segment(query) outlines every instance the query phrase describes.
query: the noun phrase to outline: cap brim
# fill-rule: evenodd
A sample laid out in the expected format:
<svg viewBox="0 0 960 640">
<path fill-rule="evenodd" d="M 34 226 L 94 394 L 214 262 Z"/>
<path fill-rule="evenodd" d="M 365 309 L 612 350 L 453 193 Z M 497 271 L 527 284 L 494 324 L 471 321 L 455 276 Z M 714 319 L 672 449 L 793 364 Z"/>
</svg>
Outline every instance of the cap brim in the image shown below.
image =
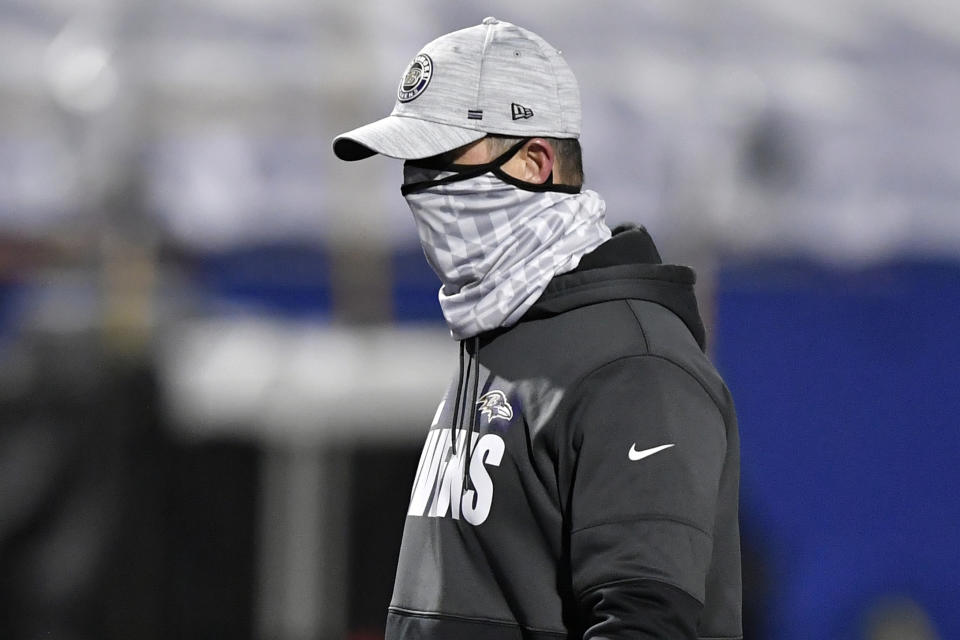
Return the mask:
<svg viewBox="0 0 960 640">
<path fill-rule="evenodd" d="M 333 150 L 338 158 L 348 161 L 360 160 L 378 154 L 400 159 L 418 159 L 425 158 L 452 150 L 485 137 L 486 133 L 480 131 L 431 122 L 409 117 L 392 115 L 342 134 L 336 137 L 333 142 Z"/>
</svg>

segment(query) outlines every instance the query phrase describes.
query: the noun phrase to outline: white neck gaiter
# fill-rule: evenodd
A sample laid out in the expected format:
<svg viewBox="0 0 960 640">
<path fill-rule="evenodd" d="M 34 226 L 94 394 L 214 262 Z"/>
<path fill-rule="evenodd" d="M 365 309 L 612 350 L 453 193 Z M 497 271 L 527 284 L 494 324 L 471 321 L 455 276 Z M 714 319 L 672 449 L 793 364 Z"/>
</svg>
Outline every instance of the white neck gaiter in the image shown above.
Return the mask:
<svg viewBox="0 0 960 640">
<path fill-rule="evenodd" d="M 404 167 L 404 195 L 413 215 L 427 260 L 443 283 L 439 293 L 439 301 L 453 338 L 464 339 L 495 328 L 510 326 L 519 320 L 538 298 L 554 276 L 575 269 L 582 257 L 610 238 L 611 233 L 605 222 L 605 203 L 596 192 L 589 190 L 579 192 L 560 186 L 527 185 L 509 177 L 495 166 L 483 165 L 488 171 L 427 168 L 408 163 Z"/>
</svg>

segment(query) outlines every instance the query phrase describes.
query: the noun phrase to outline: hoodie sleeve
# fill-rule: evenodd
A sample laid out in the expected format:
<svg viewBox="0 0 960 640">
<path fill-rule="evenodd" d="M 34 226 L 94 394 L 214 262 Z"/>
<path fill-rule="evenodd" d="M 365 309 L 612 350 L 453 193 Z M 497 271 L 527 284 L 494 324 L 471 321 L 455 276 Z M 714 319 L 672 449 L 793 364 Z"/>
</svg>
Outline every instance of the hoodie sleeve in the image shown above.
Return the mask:
<svg viewBox="0 0 960 640">
<path fill-rule="evenodd" d="M 713 526 L 726 444 L 724 420 L 715 402 L 699 381 L 677 363 L 657 356 L 645 355 L 620 359 L 595 370 L 578 385 L 571 412 L 572 434 L 568 502 L 567 506 L 572 583 L 586 639 L 696 638 L 696 628 L 704 597 L 706 577 L 711 558 Z"/>
</svg>

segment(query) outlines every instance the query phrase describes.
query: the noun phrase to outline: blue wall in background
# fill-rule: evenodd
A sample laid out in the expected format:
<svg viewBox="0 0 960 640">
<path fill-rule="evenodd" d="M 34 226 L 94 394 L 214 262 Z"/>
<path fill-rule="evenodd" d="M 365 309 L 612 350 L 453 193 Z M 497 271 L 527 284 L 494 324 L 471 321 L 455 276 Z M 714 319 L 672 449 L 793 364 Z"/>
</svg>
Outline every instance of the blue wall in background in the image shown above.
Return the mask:
<svg viewBox="0 0 960 640">
<path fill-rule="evenodd" d="M 432 322 L 443 323 L 443 318 L 437 295 L 441 285 L 439 278 L 431 269 L 424 256 L 423 250 L 418 246 L 397 249 L 391 256 L 391 272 L 393 276 L 392 296 L 393 318 L 399 323 L 412 322 Z"/>
<path fill-rule="evenodd" d="M 862 638 L 862 618 L 873 602 L 887 594 L 907 594 L 928 610 L 942 639 L 955 638 L 960 628 L 960 421 L 960 263 L 905 262 L 860 270 L 840 271 L 807 263 L 778 261 L 726 266 L 719 277 L 715 339 L 717 361 L 735 397 L 741 424 L 743 522 L 769 556 L 770 601 L 768 623 L 771 638 L 790 640 Z"/>
<path fill-rule="evenodd" d="M 285 317 L 324 321 L 332 315 L 333 301 L 329 258 L 322 248 L 309 244 L 257 245 L 195 256 L 189 261 L 191 273 L 207 305 L 251 312 L 270 313 Z"/>
</svg>

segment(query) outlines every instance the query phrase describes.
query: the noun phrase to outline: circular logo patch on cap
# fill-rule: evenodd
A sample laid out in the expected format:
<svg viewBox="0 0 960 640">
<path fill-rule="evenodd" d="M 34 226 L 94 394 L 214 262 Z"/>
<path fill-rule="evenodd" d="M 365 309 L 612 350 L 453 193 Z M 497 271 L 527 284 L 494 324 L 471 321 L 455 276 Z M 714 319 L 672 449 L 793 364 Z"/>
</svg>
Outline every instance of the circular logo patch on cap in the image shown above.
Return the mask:
<svg viewBox="0 0 960 640">
<path fill-rule="evenodd" d="M 432 76 L 433 64 L 432 59 L 426 54 L 422 53 L 417 55 L 408 67 L 401 81 L 398 91 L 398 100 L 401 102 L 409 102 L 420 96 L 427 87 Z"/>
</svg>

